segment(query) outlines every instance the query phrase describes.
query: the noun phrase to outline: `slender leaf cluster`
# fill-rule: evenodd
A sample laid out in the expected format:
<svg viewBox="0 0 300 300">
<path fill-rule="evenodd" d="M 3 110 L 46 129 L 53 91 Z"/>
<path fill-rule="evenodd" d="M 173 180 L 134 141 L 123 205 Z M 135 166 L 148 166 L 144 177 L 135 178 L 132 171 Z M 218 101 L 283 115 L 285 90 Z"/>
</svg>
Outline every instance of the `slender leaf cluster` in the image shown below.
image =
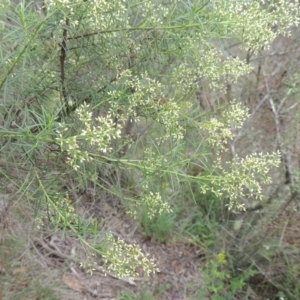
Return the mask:
<svg viewBox="0 0 300 300">
<path fill-rule="evenodd" d="M 202 192 L 206 192 L 211 184 L 216 184 L 214 194 L 230 196 L 231 202 L 230 207 L 236 206 L 239 197 L 244 195 L 247 186 L 251 197 L 261 197 L 261 184 L 270 182 L 268 175 L 270 168 L 279 166 L 279 153 L 263 155 L 251 155 L 244 159 L 237 158 L 223 168 L 218 161 L 216 166 L 222 170 L 218 176 L 211 167 L 210 174 L 194 176 L 188 174 L 185 167 L 190 161 L 186 151 L 191 145 L 187 137 L 191 130 L 195 130 L 200 144 L 212 146 L 217 154 L 226 149 L 226 142 L 234 137 L 234 130 L 241 127 L 248 116 L 247 109 L 234 102 L 219 115 L 201 120 L 191 112 L 199 103 L 196 96 L 204 86 L 211 90 L 223 90 L 228 82 L 233 83 L 241 76 L 249 73 L 252 68 L 245 59 L 224 54 L 220 41 L 235 41 L 255 52 L 264 47 L 279 33 L 289 34 L 289 28 L 299 24 L 299 2 L 286 0 L 258 1 L 196 0 L 190 1 L 172 0 L 168 1 L 98 0 L 45 0 L 44 3 L 21 1 L 15 5 L 13 1 L 5 0 L 0 2 L 0 120 L 1 154 L 19 171 L 20 179 L 11 174 L 9 163 L 5 170 L 0 170 L 5 176 L 7 184 L 12 184 L 28 200 L 34 199 L 36 204 L 45 203 L 40 207 L 52 207 L 56 213 L 49 220 L 73 231 L 84 245 L 88 245 L 91 253 L 101 254 L 108 269 L 118 275 L 132 277 L 140 267 L 148 274 L 156 270 L 153 260 L 148 260 L 136 246 L 129 245 L 111 235 L 107 235 L 107 241 L 111 243 L 107 252 L 100 250 L 85 239 L 77 227 L 75 212 L 70 203 L 60 204 L 52 196 L 54 188 L 58 199 L 64 199 L 66 182 L 75 182 L 76 188 L 87 190 L 90 186 L 136 204 L 136 213 L 130 205 L 131 216 L 145 208 L 150 219 L 160 213 L 171 212 L 168 196 L 176 194 L 173 190 L 181 187 L 173 182 L 194 181 Z M 162 197 L 161 182 L 170 180 L 171 192 Z M 118 172 L 126 174 L 125 179 L 114 176 Z"/>
</svg>

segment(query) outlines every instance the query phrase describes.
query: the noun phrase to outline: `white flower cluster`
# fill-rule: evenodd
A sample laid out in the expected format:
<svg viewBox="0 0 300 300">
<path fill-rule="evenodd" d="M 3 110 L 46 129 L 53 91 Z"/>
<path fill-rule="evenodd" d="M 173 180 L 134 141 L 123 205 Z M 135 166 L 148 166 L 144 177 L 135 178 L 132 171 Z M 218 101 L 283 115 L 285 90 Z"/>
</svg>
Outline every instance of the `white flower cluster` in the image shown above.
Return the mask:
<svg viewBox="0 0 300 300">
<path fill-rule="evenodd" d="M 195 34 L 194 38 L 186 38 L 184 44 L 185 52 L 190 53 L 189 57 L 173 70 L 172 75 L 174 88 L 180 87 L 180 90 L 187 91 L 198 85 L 200 80 L 205 80 L 211 89 L 217 90 L 224 89 L 224 84 L 221 80 L 225 77 L 233 82 L 234 82 L 242 75 L 249 73 L 252 69 L 252 67 L 244 61 L 237 58 L 231 58 L 231 57 L 221 60 L 222 52 L 217 49 L 206 41 L 201 34 Z"/>
<path fill-rule="evenodd" d="M 249 118 L 250 114 L 247 111 L 246 107 L 243 107 L 241 103 L 237 103 L 233 100 L 227 110 L 226 108 L 223 114 L 225 125 L 237 129 L 241 128 L 245 121 Z"/>
<path fill-rule="evenodd" d="M 56 207 L 56 211 L 53 211 L 50 221 L 57 225 L 61 225 L 64 226 L 68 224 L 71 224 L 75 226 L 80 227 L 80 223 L 79 216 L 75 213 L 75 209 L 68 195 L 68 194 L 64 197 L 62 197 L 58 195 L 56 198 L 53 198 L 54 203 Z"/>
<path fill-rule="evenodd" d="M 88 26 L 91 28 L 101 30 L 112 24 L 112 20 L 108 20 L 105 16 L 109 11 L 113 11 L 115 16 L 116 20 L 120 20 L 124 21 L 123 16 L 126 11 L 125 5 L 122 0 L 116 0 L 112 3 L 111 1 L 101 0 L 92 0 L 88 1 L 76 0 L 45 0 L 45 4 L 49 11 L 56 10 L 61 12 L 61 21 L 66 18 L 66 17 L 70 19 L 70 25 L 74 27 L 79 26 L 79 21 L 84 22 L 84 26 Z M 83 11 L 85 15 L 84 21 L 81 17 Z"/>
<path fill-rule="evenodd" d="M 271 1 L 261 0 L 235 1 L 212 0 L 215 17 L 221 25 L 223 20 L 227 27 L 228 32 L 232 32 L 233 37 L 236 38 L 241 39 L 245 46 L 256 52 L 264 47 L 268 47 L 270 41 L 272 41 L 278 33 L 289 35 L 289 28 L 292 26 L 299 26 L 300 14 L 299 0 L 292 1 L 288 0 L 269 0 Z"/>
<path fill-rule="evenodd" d="M 168 213 L 172 211 L 168 203 L 166 203 L 158 192 L 154 193 L 150 191 L 149 194 L 143 196 L 134 203 L 134 207 L 129 211 L 130 215 L 132 215 L 134 219 L 136 219 L 138 215 L 138 213 L 142 212 L 146 213 L 149 219 L 153 219 L 154 217 L 163 213 Z"/>
<path fill-rule="evenodd" d="M 199 126 L 207 131 L 209 135 L 207 139 L 210 145 L 214 147 L 218 152 L 227 150 L 226 145 L 228 140 L 234 138 L 234 130 L 241 128 L 243 124 L 249 116 L 246 110 L 241 104 L 242 103 L 237 103 L 233 101 L 229 107 L 225 109 L 221 116 L 219 121 L 217 118 L 212 118 L 208 121 L 202 122 Z"/>
<path fill-rule="evenodd" d="M 112 1 L 106 0 L 92 0 L 88 1 L 76 0 L 45 0 L 46 7 L 50 10 L 56 10 L 61 12 L 61 18 L 60 22 L 62 25 L 67 17 L 70 21 L 70 26 L 75 27 L 89 28 L 90 30 L 109 31 L 113 29 L 117 32 L 120 25 L 122 29 L 132 26 L 141 25 L 139 24 L 134 24 L 139 20 L 141 23 L 140 17 L 143 17 L 142 22 L 143 26 L 157 26 L 163 24 L 163 19 L 167 16 L 169 12 L 168 8 L 160 4 L 156 4 L 149 0 L 143 1 L 143 5 L 136 6 L 134 3 L 133 5 L 123 0 L 116 0 Z M 137 16 L 135 17 L 131 16 L 129 12 L 131 10 L 131 6 L 136 9 Z M 84 18 L 82 18 L 82 14 L 84 14 Z"/>
<path fill-rule="evenodd" d="M 79 228 L 84 224 L 76 213 L 68 194 L 64 197 L 57 193 L 57 194 L 51 196 L 49 199 L 51 202 L 41 208 L 39 213 L 35 219 L 35 224 L 37 229 L 41 229 L 44 224 L 45 218 L 53 224 L 57 226 L 67 227 L 70 225 L 72 225 Z"/>
<path fill-rule="evenodd" d="M 248 194 L 249 196 L 261 199 L 262 195 L 261 185 L 271 183 L 271 178 L 267 175 L 272 167 L 278 167 L 280 163 L 280 153 L 277 152 L 272 154 L 253 154 L 241 159 L 236 155 L 232 161 L 226 162 L 226 168 L 222 167 L 220 158 L 218 158 L 214 167 L 221 170 L 221 175 L 210 178 L 212 185 L 218 187 L 211 190 L 218 196 L 224 196 L 229 197 L 230 201 L 229 206 L 230 209 L 234 207 L 240 209 L 244 209 L 244 206 L 238 202 L 238 199 L 245 196 L 245 191 L 248 190 Z M 220 120 L 213 118 L 206 122 L 201 123 L 200 126 L 208 132 L 208 141 L 217 151 L 217 153 L 228 150 L 225 147 L 228 140 L 234 137 L 234 130 L 240 128 L 249 116 L 247 112 L 240 103 L 233 102 L 221 115 Z M 199 187 L 204 194 L 208 188 L 206 184 Z"/>
<path fill-rule="evenodd" d="M 181 107 L 176 103 L 174 99 L 168 97 L 164 94 L 165 86 L 158 81 L 150 78 L 146 72 L 139 77 L 132 74 L 130 70 L 125 70 L 120 75 L 117 84 L 122 86 L 122 90 L 118 90 L 117 88 L 109 93 L 110 97 L 111 110 L 115 112 L 122 110 L 127 119 L 129 117 L 137 121 L 139 121 L 141 117 L 152 119 L 165 127 L 165 135 L 160 140 L 172 137 L 176 140 L 183 138 L 183 129 L 178 122 L 180 114 Z M 131 90 L 134 92 L 124 95 L 124 90 Z"/>
<path fill-rule="evenodd" d="M 76 134 L 69 137 L 65 136 L 69 129 L 67 125 L 63 123 L 60 124 L 60 127 L 57 131 L 57 136 L 56 141 L 60 146 L 62 151 L 66 151 L 68 155 L 68 159 L 67 161 L 76 171 L 79 167 L 79 164 L 85 161 L 90 161 L 93 154 L 91 151 L 94 150 L 101 153 L 106 153 L 112 150 L 110 146 L 113 139 L 118 139 L 121 134 L 121 125 L 115 124 L 111 115 L 109 114 L 106 116 L 96 118 L 92 121 L 92 113 L 89 107 L 85 102 L 75 112 L 81 125 Z M 89 151 L 85 150 L 89 148 Z"/>
<path fill-rule="evenodd" d="M 262 190 L 261 185 L 271 183 L 271 177 L 268 175 L 271 168 L 275 167 L 279 167 L 280 161 L 280 152 L 276 152 L 271 154 L 252 154 L 242 159 L 237 156 L 231 161 L 226 163 L 226 167 L 222 168 L 220 159 L 217 160 L 215 167 L 221 170 L 220 176 L 216 177 L 212 180 L 212 183 L 218 185 L 217 193 L 220 195 L 227 196 L 230 198 L 229 208 L 235 207 L 242 208 L 242 205 L 239 204 L 237 200 L 245 196 L 245 188 L 248 192 L 248 195 L 257 199 L 262 199 Z"/>
<path fill-rule="evenodd" d="M 87 252 L 86 253 L 85 261 L 81 261 L 79 264 L 82 269 L 88 274 L 89 274 L 91 277 L 98 266 L 96 262 L 95 261 L 95 254 L 93 253 L 91 254 Z"/>
<path fill-rule="evenodd" d="M 6 11 L 7 10 L 8 10 L 10 4 L 10 0 L 2 0 L 0 4 L 1 13 L 5 13 Z"/>
<path fill-rule="evenodd" d="M 154 151 L 150 148 L 146 148 L 144 151 L 144 156 L 141 162 L 142 171 L 146 177 L 150 177 L 159 175 L 162 169 L 165 169 L 164 165 L 165 166 L 166 166 L 167 160 L 165 156 L 154 153 Z"/>
<path fill-rule="evenodd" d="M 137 268 L 142 269 L 146 275 L 159 271 L 155 265 L 154 260 L 146 257 L 141 251 L 137 245 L 131 244 L 127 244 L 119 238 L 116 240 L 112 234 L 107 234 L 104 242 L 107 246 L 106 251 L 102 255 L 105 264 L 104 267 L 104 271 L 110 271 L 114 273 L 118 277 L 125 277 L 130 279 L 134 279 L 137 274 Z"/>
<path fill-rule="evenodd" d="M 159 112 L 157 117 L 157 121 L 161 124 L 163 124 L 165 130 L 165 134 L 161 137 L 156 139 L 158 143 L 164 142 L 163 141 L 171 138 L 174 140 L 179 140 L 183 139 L 184 135 L 184 131 L 183 127 L 179 124 L 180 111 L 184 109 L 176 103 L 176 102 L 171 99 L 169 101 L 164 104 L 162 109 Z M 186 108 L 189 108 L 188 104 Z"/>
<path fill-rule="evenodd" d="M 235 1 L 214 0 L 206 2 L 206 6 L 198 10 L 204 15 L 200 22 L 197 18 L 191 26 L 191 27 L 199 25 L 200 30 L 193 30 L 183 39 L 177 39 L 181 49 L 184 49 L 184 53 L 185 59 L 182 59 L 182 63 L 173 69 L 171 83 L 174 88 L 186 92 L 192 88 L 196 88 L 200 81 L 205 80 L 210 88 L 217 90 L 224 88 L 222 78 L 235 82 L 239 76 L 249 73 L 253 69 L 250 65 L 238 58 L 234 58 L 230 57 L 222 59 L 224 53 L 223 49 L 218 50 L 213 38 L 234 39 L 242 41 L 241 46 L 256 52 L 263 48 L 268 47 L 269 43 L 280 33 L 287 35 L 289 34 L 291 26 L 298 26 L 300 19 L 300 9 L 299 0 L 292 1 L 288 0 L 275 0 L 265 1 L 257 0 Z M 195 15 L 189 15 L 189 18 L 195 18 Z M 205 19 L 205 14 L 210 16 Z"/>
<path fill-rule="evenodd" d="M 162 84 L 158 81 L 149 77 L 147 73 L 141 74 L 140 76 L 132 75 L 131 71 L 127 69 L 120 74 L 117 84 L 122 84 L 123 88 L 121 91 L 115 90 L 111 91 L 109 94 L 113 99 L 111 101 L 112 109 L 118 109 L 123 108 L 127 115 L 132 117 L 138 121 L 140 116 L 146 116 L 153 117 L 156 112 L 160 109 L 160 105 L 157 103 L 157 99 L 164 97 Z M 128 93 L 125 98 L 120 96 L 125 93 L 124 90 L 131 90 L 134 92 Z M 122 102 L 117 100 L 121 98 L 125 99 Z"/>
</svg>

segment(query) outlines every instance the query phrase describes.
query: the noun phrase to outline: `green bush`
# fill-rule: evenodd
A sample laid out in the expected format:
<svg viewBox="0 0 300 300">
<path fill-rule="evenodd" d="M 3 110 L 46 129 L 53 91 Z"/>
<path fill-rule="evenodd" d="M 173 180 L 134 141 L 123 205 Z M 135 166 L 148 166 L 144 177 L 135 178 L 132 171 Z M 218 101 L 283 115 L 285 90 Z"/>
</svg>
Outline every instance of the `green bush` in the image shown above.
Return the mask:
<svg viewBox="0 0 300 300">
<path fill-rule="evenodd" d="M 227 140 L 233 138 L 235 130 L 241 127 L 248 116 L 246 108 L 232 100 L 221 112 L 203 112 L 195 93 L 203 86 L 220 91 L 225 89 L 225 81 L 234 83 L 240 76 L 248 73 L 252 68 L 247 62 L 224 54 L 220 42 L 235 40 L 255 52 L 264 47 L 279 33 L 289 34 L 289 27 L 299 23 L 299 5 L 286 0 L 274 1 L 176 1 L 117 1 L 47 0 L 43 2 L 15 1 L 6 0 L 0 3 L 0 68 L 1 126 L 0 130 L 2 159 L 0 171 L 3 189 L 12 184 L 20 197 L 36 207 L 36 221 L 39 226 L 49 223 L 74 232 L 91 258 L 95 253 L 105 258 L 105 268 L 123 276 L 135 276 L 135 268 L 125 271 L 123 267 L 130 266 L 130 258 L 142 257 L 140 250 L 116 239 L 109 233 L 92 244 L 85 236 L 97 232 L 98 223 L 78 216 L 69 195 L 73 190 L 99 189 L 121 199 L 129 209 L 129 214 L 134 217 L 143 207 L 147 207 L 148 219 L 156 217 L 156 225 L 145 226 L 162 241 L 169 233 L 157 228 L 171 210 L 170 203 L 164 197 L 172 198 L 184 183 L 195 183 L 203 195 L 211 190 L 216 196 L 230 199 L 228 207 L 243 209 L 242 196 L 261 197 L 261 184 L 270 183 L 269 170 L 279 165 L 280 154 L 254 154 L 242 159 L 237 156 L 230 162 L 216 160 L 205 175 L 191 175 L 186 171 L 209 145 L 218 154 L 226 149 Z M 144 257 L 136 268 L 141 267 L 148 273 L 157 271 L 154 263 Z M 195 140 L 189 141 L 192 133 L 199 144 L 198 151 L 194 152 Z M 163 198 L 161 183 L 165 181 L 166 186 Z M 131 186 L 125 186 L 130 178 Z M 107 249 L 115 251 L 107 254 Z"/>
</svg>

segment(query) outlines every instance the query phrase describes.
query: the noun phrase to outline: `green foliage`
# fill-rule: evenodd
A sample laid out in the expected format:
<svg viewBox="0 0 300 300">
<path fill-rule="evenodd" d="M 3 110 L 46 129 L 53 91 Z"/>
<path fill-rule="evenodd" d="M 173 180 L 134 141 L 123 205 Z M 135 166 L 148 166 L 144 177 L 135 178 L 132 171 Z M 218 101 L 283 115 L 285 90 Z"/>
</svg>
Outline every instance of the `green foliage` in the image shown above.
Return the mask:
<svg viewBox="0 0 300 300">
<path fill-rule="evenodd" d="M 118 296 L 117 299 L 120 300 L 140 300 L 144 299 L 149 300 L 155 300 L 149 291 L 146 290 L 142 292 L 136 297 L 129 293 L 125 292 Z"/>
<path fill-rule="evenodd" d="M 44 287 L 38 284 L 35 284 L 37 285 L 33 288 L 36 290 L 36 294 L 32 297 L 35 297 L 37 299 L 42 298 L 40 299 L 51 300 L 57 300 L 60 298 L 56 296 L 55 295 L 51 289 L 47 287 Z"/>
<path fill-rule="evenodd" d="M 119 293 L 116 299 L 119 300 L 154 300 L 158 299 L 162 297 L 164 292 L 170 288 L 170 285 L 168 284 L 166 285 L 161 285 L 158 287 L 158 291 L 154 294 L 153 293 L 149 291 L 147 286 L 142 286 L 137 295 L 133 295 L 127 292 L 125 292 Z"/>
<path fill-rule="evenodd" d="M 174 213 L 170 213 L 164 212 L 165 213 L 158 214 L 155 218 L 151 219 L 149 217 L 147 213 L 143 213 L 140 223 L 143 228 L 144 232 L 144 236 L 152 238 L 160 242 L 166 242 L 171 239 L 174 234 L 173 231 L 175 227 L 175 215 Z"/>
<path fill-rule="evenodd" d="M 225 256 L 224 252 L 220 252 L 214 257 L 208 261 L 204 269 L 201 269 L 201 273 L 203 274 L 203 284 L 200 290 L 198 295 L 198 299 L 202 299 L 206 296 L 210 296 L 210 299 L 215 300 L 219 300 L 232 299 L 238 292 L 242 291 L 247 282 L 248 279 L 256 273 L 255 271 L 250 268 L 237 273 L 232 271 Z"/>
<path fill-rule="evenodd" d="M 210 246 L 214 243 L 216 234 L 217 234 L 217 230 L 219 229 L 219 224 L 215 221 L 204 215 L 204 213 L 200 211 L 199 211 L 194 214 L 193 216 L 192 212 L 189 216 L 188 220 L 187 225 L 185 228 L 186 234 L 191 237 L 190 238 L 190 239 L 193 243 L 201 245 L 205 247 L 209 247 Z"/>
<path fill-rule="evenodd" d="M 13 185 L 21 198 L 37 207 L 37 220 L 43 219 L 38 213 L 46 208 L 49 221 L 56 226 L 73 231 L 86 250 L 87 256 L 100 255 L 107 260 L 107 268 L 122 276 L 132 276 L 139 266 L 124 271 L 130 264 L 127 256 L 112 256 L 104 249 L 134 249 L 132 255 L 143 255 L 137 247 L 115 240 L 109 233 L 103 240 L 96 235 L 97 222 L 82 222 L 76 215 L 74 203 L 67 202 L 64 189 L 71 182 L 75 184 L 75 189 L 86 189 L 92 186 L 96 190 L 101 190 L 121 199 L 130 207 L 129 214 L 136 216 L 140 211 L 147 212 L 142 222 L 146 234 L 164 242 L 172 233 L 174 222 L 169 203 L 161 193 L 161 181 L 167 180 L 168 190 L 165 194 L 171 199 L 181 188 L 181 183 L 195 183 L 204 195 L 213 187 L 215 196 L 230 198 L 229 207 L 245 208 L 240 198 L 246 196 L 261 198 L 261 184 L 270 183 L 269 170 L 279 165 L 281 153 L 250 155 L 243 159 L 237 157 L 229 162 L 218 161 L 210 167 L 207 175 L 189 175 L 185 166 L 194 164 L 187 152 L 194 146 L 187 138 L 192 131 L 199 141 L 198 153 L 202 153 L 204 147 L 212 146 L 217 154 L 226 149 L 226 142 L 233 137 L 236 129 L 241 127 L 248 115 L 247 109 L 233 101 L 221 114 L 207 114 L 200 120 L 200 107 L 195 95 L 198 88 L 206 85 L 212 90 L 223 91 L 227 81 L 233 83 L 253 68 L 245 61 L 224 54 L 218 40 L 235 40 L 256 52 L 268 43 L 279 33 L 289 34 L 289 27 L 299 23 L 299 8 L 297 2 L 291 3 L 287 0 L 263 2 L 257 1 L 179 1 L 118 1 L 45 0 L 43 6 L 23 0 L 16 4 L 12 0 L 0 3 L 0 82 L 1 148 L 5 167 L 0 172 L 5 181 L 4 186 Z M 131 190 L 122 184 L 113 184 L 113 174 L 120 170 L 135 183 Z M 87 241 L 86 233 L 94 233 L 96 246 Z M 133 135 L 132 124 L 138 129 L 149 123 L 148 128 Z M 110 169 L 110 180 L 99 175 Z M 220 274 L 219 290 L 227 275 Z M 105 247 L 98 246 L 109 241 L 112 245 Z M 144 271 L 148 274 L 150 270 L 143 264 Z"/>
<path fill-rule="evenodd" d="M 152 296 L 151 292 L 145 289 L 146 290 L 141 291 L 138 296 L 134 296 L 129 293 L 125 292 L 118 295 L 116 299 L 121 300 L 153 300 L 157 299 Z"/>
<path fill-rule="evenodd" d="M 300 294 L 300 287 L 298 282 L 299 266 L 297 263 L 298 257 L 297 258 L 298 253 L 294 255 L 287 253 L 285 258 L 286 264 L 284 267 L 285 273 L 284 271 L 284 275 L 280 274 L 278 275 L 279 279 L 278 282 L 279 280 L 278 288 L 282 291 L 280 296 L 282 296 L 286 299 L 295 299 L 299 298 Z"/>
</svg>

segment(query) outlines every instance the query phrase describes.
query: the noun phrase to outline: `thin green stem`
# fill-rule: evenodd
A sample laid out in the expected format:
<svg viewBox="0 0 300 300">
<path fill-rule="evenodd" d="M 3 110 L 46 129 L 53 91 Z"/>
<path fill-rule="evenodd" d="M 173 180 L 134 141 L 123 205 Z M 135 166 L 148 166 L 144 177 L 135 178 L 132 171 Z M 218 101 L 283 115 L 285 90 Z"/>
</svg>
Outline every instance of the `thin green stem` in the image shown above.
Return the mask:
<svg viewBox="0 0 300 300">
<path fill-rule="evenodd" d="M 13 71 L 18 62 L 20 61 L 23 55 L 28 47 L 37 35 L 41 29 L 43 25 L 49 17 L 49 16 L 45 18 L 36 26 L 36 28 L 33 33 L 28 42 L 25 44 L 15 60 L 14 61 L 6 73 L 3 78 L 0 82 L 0 90 L 1 90 L 8 77 Z"/>
</svg>

